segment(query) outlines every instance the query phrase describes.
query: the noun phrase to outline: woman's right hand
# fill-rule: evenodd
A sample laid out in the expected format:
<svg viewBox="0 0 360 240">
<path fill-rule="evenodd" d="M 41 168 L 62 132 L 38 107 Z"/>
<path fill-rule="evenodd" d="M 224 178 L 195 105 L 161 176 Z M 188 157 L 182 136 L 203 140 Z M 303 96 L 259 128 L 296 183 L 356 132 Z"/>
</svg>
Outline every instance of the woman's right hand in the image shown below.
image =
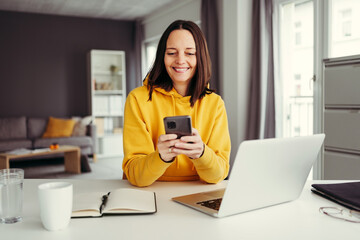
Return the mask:
<svg viewBox="0 0 360 240">
<path fill-rule="evenodd" d="M 164 134 L 159 136 L 157 147 L 160 155 L 160 158 L 164 161 L 166 162 L 170 162 L 179 154 L 172 152 L 172 149 L 177 142 L 179 142 L 179 139 L 177 139 L 177 135 L 175 134 Z"/>
</svg>

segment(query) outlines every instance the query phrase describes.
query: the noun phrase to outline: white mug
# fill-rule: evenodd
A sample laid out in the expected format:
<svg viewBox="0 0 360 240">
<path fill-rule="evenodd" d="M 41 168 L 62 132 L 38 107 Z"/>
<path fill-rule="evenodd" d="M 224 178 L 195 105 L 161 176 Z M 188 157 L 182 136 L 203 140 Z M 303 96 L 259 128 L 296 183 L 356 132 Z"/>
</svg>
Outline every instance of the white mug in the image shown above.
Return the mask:
<svg viewBox="0 0 360 240">
<path fill-rule="evenodd" d="M 54 231 L 63 229 L 67 227 L 70 221 L 72 211 L 73 195 L 73 184 L 66 182 L 50 182 L 48 183 L 40 184 L 38 187 L 38 192 L 40 207 L 40 214 L 43 225 L 46 229 L 50 231 Z"/>
</svg>

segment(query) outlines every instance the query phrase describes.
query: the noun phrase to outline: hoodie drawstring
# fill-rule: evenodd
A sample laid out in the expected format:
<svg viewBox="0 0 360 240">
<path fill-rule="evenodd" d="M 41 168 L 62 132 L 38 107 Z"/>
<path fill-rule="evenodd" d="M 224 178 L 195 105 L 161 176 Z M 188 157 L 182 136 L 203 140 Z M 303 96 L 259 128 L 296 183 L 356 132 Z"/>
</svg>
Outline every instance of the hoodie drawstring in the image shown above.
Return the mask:
<svg viewBox="0 0 360 240">
<path fill-rule="evenodd" d="M 171 94 L 172 101 L 173 111 L 173 116 L 175 116 L 175 98 L 173 94 Z"/>
<path fill-rule="evenodd" d="M 194 116 L 193 114 L 194 118 L 193 120 L 194 124 L 194 128 L 199 129 L 197 125 L 196 126 L 197 120 L 197 115 L 198 111 L 197 110 L 198 106 L 197 101 L 194 105 Z M 192 166 L 192 171 L 196 170 L 195 169 L 194 163 Z M 196 100 L 199 101 L 201 100 Z"/>
<path fill-rule="evenodd" d="M 173 109 L 173 116 L 177 115 L 176 114 L 175 111 L 175 98 L 173 94 L 171 94 L 172 103 Z M 179 169 L 180 169 L 180 164 L 177 158 L 177 156 L 175 161 L 176 163 L 176 168 Z"/>
</svg>

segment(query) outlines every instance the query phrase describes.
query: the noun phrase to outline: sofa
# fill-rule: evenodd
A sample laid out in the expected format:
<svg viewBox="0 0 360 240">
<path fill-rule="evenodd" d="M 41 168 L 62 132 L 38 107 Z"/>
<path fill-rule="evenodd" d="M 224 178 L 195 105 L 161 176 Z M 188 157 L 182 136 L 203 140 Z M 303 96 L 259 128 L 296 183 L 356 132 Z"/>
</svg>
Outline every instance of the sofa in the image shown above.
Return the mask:
<svg viewBox="0 0 360 240">
<path fill-rule="evenodd" d="M 46 148 L 50 146 L 51 144 L 56 143 L 60 145 L 71 145 L 80 147 L 81 151 L 81 155 L 93 156 L 95 152 L 96 136 L 96 126 L 90 122 L 88 125 L 84 126 L 84 134 L 74 134 L 68 137 L 54 137 L 42 138 L 43 135 L 46 130 L 49 118 L 33 117 L 26 117 L 22 116 L 20 117 L 0 117 L 0 152 L 7 152 L 16 149 L 25 148 L 29 149 Z M 80 120 L 77 124 L 81 124 Z"/>
</svg>

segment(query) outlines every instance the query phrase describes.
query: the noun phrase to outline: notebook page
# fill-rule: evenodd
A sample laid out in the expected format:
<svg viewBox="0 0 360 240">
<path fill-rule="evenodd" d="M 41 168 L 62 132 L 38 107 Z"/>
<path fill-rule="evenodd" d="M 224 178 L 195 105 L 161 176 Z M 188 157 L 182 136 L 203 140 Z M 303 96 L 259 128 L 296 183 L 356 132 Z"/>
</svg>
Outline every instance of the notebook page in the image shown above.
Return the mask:
<svg viewBox="0 0 360 240">
<path fill-rule="evenodd" d="M 154 192 L 134 189 L 123 188 L 125 189 L 118 189 L 111 192 L 104 211 L 109 212 L 114 212 L 124 210 L 128 210 L 146 212 L 155 212 L 155 207 Z"/>
<path fill-rule="evenodd" d="M 93 210 L 98 212 L 102 202 L 102 196 L 107 193 L 97 192 L 94 192 L 90 193 L 84 193 L 78 194 L 74 196 L 73 207 L 73 211 Z"/>
</svg>

